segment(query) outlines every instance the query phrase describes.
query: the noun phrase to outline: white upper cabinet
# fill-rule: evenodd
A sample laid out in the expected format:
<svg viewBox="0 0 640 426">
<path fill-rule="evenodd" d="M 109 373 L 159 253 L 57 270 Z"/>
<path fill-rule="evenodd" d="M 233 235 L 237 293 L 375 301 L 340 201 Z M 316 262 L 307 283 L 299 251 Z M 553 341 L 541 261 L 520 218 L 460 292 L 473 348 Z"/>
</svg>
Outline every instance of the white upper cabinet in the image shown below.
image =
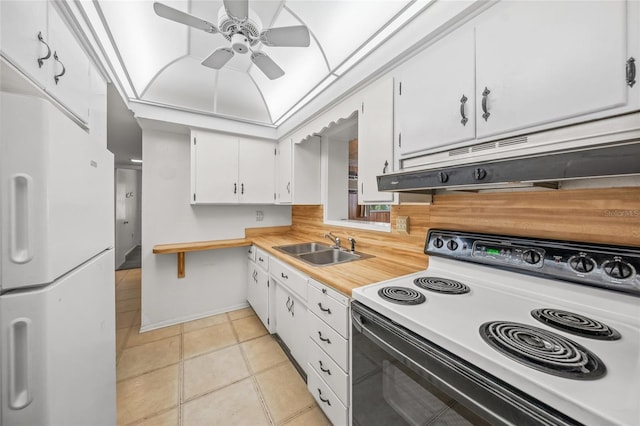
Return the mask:
<svg viewBox="0 0 640 426">
<path fill-rule="evenodd" d="M 273 204 L 275 191 L 275 147 L 274 143 L 260 140 L 241 138 L 239 141 L 239 169 L 238 173 L 239 191 L 239 197 L 238 199 L 240 203 L 260 204 Z"/>
<path fill-rule="evenodd" d="M 274 146 L 271 142 L 243 138 L 210 132 L 198 131 L 193 131 L 191 135 L 191 204 L 235 204 L 239 203 L 254 204 L 272 204 L 274 200 Z"/>
<path fill-rule="evenodd" d="M 445 151 L 451 151 L 474 144 L 512 137 L 638 110 L 640 106 L 640 85 L 627 82 L 634 70 L 628 61 L 638 60 L 640 45 L 640 2 L 612 0 L 608 1 L 504 1 L 498 3 L 429 46 L 422 52 L 399 67 L 395 74 L 395 169 L 452 160 Z"/>
<path fill-rule="evenodd" d="M 3 56 L 7 58 L 26 75 L 43 87 L 50 74 L 50 65 L 53 53 L 49 46 L 47 27 L 47 15 L 48 3 L 43 1 L 34 1 L 2 0 L 0 4 L 0 16 L 1 20 L 0 35 L 0 46 Z M 42 41 L 38 40 L 39 35 Z"/>
<path fill-rule="evenodd" d="M 50 5 L 48 17 L 49 28 L 48 30 L 53 61 L 51 62 L 52 74 L 47 89 L 50 93 L 86 123 L 89 119 L 90 92 L 91 88 L 90 67 L 90 61 L 70 30 L 66 26 L 59 13 Z"/>
<path fill-rule="evenodd" d="M 320 141 L 314 137 L 299 143 L 295 143 L 289 138 L 282 140 L 278 143 L 276 161 L 276 202 L 280 204 L 321 204 L 320 193 Z"/>
<path fill-rule="evenodd" d="M 78 119 L 86 128 L 89 118 L 91 85 L 90 68 L 90 61 L 81 46 L 52 3 L 44 1 L 16 1 L 11 0 L 0 2 L 1 14 L 1 48 L 3 56 L 38 86 L 47 92 Z"/>
<path fill-rule="evenodd" d="M 388 192 L 378 192 L 376 175 L 393 172 L 393 94 L 394 84 L 392 78 L 384 78 L 368 87 L 363 91 L 361 107 L 358 113 L 358 181 L 360 188 L 358 188 L 358 204 L 364 204 L 392 202 L 395 194 Z"/>
<path fill-rule="evenodd" d="M 627 5 L 625 1 L 607 1 L 503 2 L 481 17 L 476 26 L 477 55 L 476 60 L 476 98 L 478 139 L 615 108 L 626 105 L 628 89 L 625 76 L 627 55 Z"/>
<path fill-rule="evenodd" d="M 447 36 L 425 51 L 411 60 L 410 64 L 397 75 L 395 92 L 395 147 L 401 156 L 419 151 L 471 140 L 475 138 L 475 86 L 474 63 L 474 32 L 472 27 L 467 26 Z"/>
</svg>

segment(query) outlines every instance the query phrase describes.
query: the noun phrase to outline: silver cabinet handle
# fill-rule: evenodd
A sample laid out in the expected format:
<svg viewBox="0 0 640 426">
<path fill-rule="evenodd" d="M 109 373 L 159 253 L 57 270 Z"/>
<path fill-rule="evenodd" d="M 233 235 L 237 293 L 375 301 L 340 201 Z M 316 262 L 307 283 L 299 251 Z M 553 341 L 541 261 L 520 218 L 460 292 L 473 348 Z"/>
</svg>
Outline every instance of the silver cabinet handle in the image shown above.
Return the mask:
<svg viewBox="0 0 640 426">
<path fill-rule="evenodd" d="M 38 40 L 47 47 L 47 52 L 45 56 L 37 58 L 37 61 L 40 69 L 44 64 L 44 61 L 50 58 L 51 56 L 51 50 L 48 44 L 45 42 L 41 32 L 39 32 L 37 36 Z"/>
<path fill-rule="evenodd" d="M 468 121 L 468 119 L 465 114 L 465 105 L 468 99 L 463 93 L 461 100 L 460 98 L 460 114 L 462 118 L 461 123 L 464 127 Z"/>
<path fill-rule="evenodd" d="M 326 399 L 322 397 L 322 393 L 320 388 L 317 388 L 320 400 L 324 403 L 329 404 L 327 405 L 331 406 L 329 399 Z"/>
<path fill-rule="evenodd" d="M 324 338 L 321 333 L 321 331 L 318 331 L 319 338 L 320 340 L 329 344 L 331 344 L 331 342 L 329 338 Z"/>
<path fill-rule="evenodd" d="M 55 74 L 54 76 L 54 80 L 57 85 L 59 81 L 61 76 L 65 75 L 66 71 L 66 69 L 64 65 L 59 59 L 56 51 L 54 51 L 54 59 L 62 66 L 62 70 L 59 74 Z"/>
<path fill-rule="evenodd" d="M 325 312 L 329 314 L 331 314 L 331 310 L 328 308 L 324 308 L 321 303 L 320 301 L 318 304 L 318 305 L 321 311 Z"/>
<path fill-rule="evenodd" d="M 488 96 L 491 92 L 486 86 L 484 90 L 482 93 L 482 106 L 483 114 L 482 116 L 486 122 L 491 114 L 488 111 L 487 102 Z"/>
<path fill-rule="evenodd" d="M 636 82 L 635 77 L 636 79 L 636 71 L 635 58 L 631 57 L 627 60 L 626 65 L 626 77 L 627 83 L 629 87 L 633 87 Z"/>
<path fill-rule="evenodd" d="M 320 370 L 323 372 L 329 374 L 327 375 L 331 375 L 331 371 L 329 369 L 325 369 L 321 360 L 317 361 L 319 362 Z"/>
</svg>

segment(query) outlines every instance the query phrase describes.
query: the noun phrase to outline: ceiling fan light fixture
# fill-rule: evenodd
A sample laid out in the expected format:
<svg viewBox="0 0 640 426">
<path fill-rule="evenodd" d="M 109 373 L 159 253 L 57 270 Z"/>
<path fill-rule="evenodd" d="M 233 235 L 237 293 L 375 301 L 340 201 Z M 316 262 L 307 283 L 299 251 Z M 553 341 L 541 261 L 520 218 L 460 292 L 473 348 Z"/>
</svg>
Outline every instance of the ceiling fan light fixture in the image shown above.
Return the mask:
<svg viewBox="0 0 640 426">
<path fill-rule="evenodd" d="M 249 40 L 244 34 L 238 33 L 231 36 L 231 46 L 236 53 L 243 54 L 247 53 L 249 50 Z"/>
</svg>

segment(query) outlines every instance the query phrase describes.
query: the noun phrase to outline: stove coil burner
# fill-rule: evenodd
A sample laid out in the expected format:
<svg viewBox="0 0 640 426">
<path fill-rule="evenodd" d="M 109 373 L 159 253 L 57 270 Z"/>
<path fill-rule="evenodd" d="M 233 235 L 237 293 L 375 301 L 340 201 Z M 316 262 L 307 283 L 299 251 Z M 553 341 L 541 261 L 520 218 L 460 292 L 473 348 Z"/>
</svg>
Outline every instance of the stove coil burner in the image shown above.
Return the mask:
<svg viewBox="0 0 640 426">
<path fill-rule="evenodd" d="M 426 297 L 421 293 L 411 288 L 390 286 L 391 287 L 385 287 L 378 290 L 378 295 L 385 300 L 398 304 L 405 305 L 415 305 L 420 304 L 426 301 Z"/>
<path fill-rule="evenodd" d="M 464 294 L 469 292 L 470 288 L 466 285 L 457 281 L 435 277 L 419 277 L 413 280 L 415 285 L 426 290 L 446 294 Z"/>
<path fill-rule="evenodd" d="M 531 315 L 536 319 L 541 322 L 557 329 L 573 334 L 584 337 L 602 340 L 617 340 L 621 338 L 621 334 L 614 329 L 598 321 L 575 313 L 549 308 L 544 308 L 531 311 Z"/>
<path fill-rule="evenodd" d="M 524 324 L 509 322 L 495 321 L 483 324 L 479 330 L 482 337 L 488 344 L 501 353 L 514 360 L 537 370 L 565 378 L 585 380 L 598 379 L 606 374 L 606 367 L 598 357 L 587 349 L 575 342 L 557 334 L 535 327 Z"/>
</svg>

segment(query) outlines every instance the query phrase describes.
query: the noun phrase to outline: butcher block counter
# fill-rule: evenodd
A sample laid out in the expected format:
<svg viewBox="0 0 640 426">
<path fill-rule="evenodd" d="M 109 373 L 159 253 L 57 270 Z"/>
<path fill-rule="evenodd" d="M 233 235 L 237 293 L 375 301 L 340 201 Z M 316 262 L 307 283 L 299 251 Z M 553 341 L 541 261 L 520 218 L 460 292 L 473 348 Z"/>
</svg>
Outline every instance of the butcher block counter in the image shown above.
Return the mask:
<svg viewBox="0 0 640 426">
<path fill-rule="evenodd" d="M 184 276 L 184 256 L 186 252 L 195 251 L 221 249 L 254 245 L 266 251 L 269 255 L 286 263 L 313 278 L 349 296 L 354 288 L 408 274 L 426 269 L 427 263 L 427 256 L 409 259 L 391 248 L 387 249 L 378 245 L 357 244 L 356 250 L 374 257 L 328 266 L 313 266 L 275 249 L 274 247 L 309 242 L 332 243 L 321 235 L 292 232 L 289 227 L 282 227 L 284 232 L 260 233 L 253 235 L 247 232 L 247 237 L 242 239 L 203 241 L 187 243 L 166 244 L 154 246 L 153 253 L 158 254 L 178 253 L 178 276 Z"/>
</svg>

